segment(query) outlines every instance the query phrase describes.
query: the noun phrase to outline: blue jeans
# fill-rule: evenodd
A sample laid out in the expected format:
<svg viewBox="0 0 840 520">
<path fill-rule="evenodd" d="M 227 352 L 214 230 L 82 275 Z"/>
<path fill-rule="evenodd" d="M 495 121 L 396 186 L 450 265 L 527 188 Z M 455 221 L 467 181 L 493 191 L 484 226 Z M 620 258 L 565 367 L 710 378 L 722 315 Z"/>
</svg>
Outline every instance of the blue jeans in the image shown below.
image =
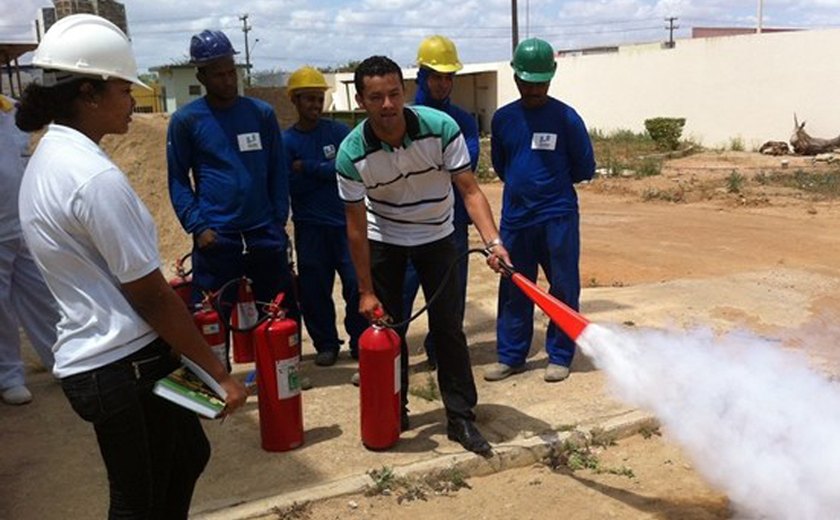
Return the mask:
<svg viewBox="0 0 840 520">
<path fill-rule="evenodd" d="M 477 402 L 477 396 L 468 349 L 463 331 L 463 307 L 458 300 L 460 277 L 459 269 L 453 269 L 449 278 L 445 276 L 449 267 L 457 258 L 455 242 L 451 235 L 443 239 L 418 246 L 398 246 L 370 240 L 371 271 L 375 293 L 389 315 L 396 323 L 403 320 L 403 290 L 407 264 L 411 262 L 416 270 L 425 295 L 429 298 L 441 285 L 443 290 L 428 309 L 429 333 L 435 342 L 438 366 L 438 383 L 448 419 L 461 419 L 474 420 L 473 409 Z M 403 409 L 407 411 L 408 369 L 408 353 L 404 335 L 398 330 L 401 335 L 401 393 Z"/>
<path fill-rule="evenodd" d="M 295 242 L 298 263 L 301 309 L 307 329 L 317 352 L 338 351 L 341 344 L 336 327 L 335 304 L 332 296 L 336 272 L 340 277 L 345 308 L 344 328 L 349 336 L 349 347 L 352 354 L 357 355 L 358 339 L 368 326 L 368 322 L 359 312 L 359 298 L 356 275 L 350 256 L 345 227 L 301 223 L 295 225 Z"/>
<path fill-rule="evenodd" d="M 110 494 L 109 519 L 187 519 L 195 484 L 210 457 L 210 445 L 195 414 L 151 393 L 154 383 L 180 365 L 169 353 L 169 347 L 159 339 L 130 356 L 97 369 L 63 378 L 60 383 L 73 409 L 82 419 L 93 424 L 101 454 L 107 470 Z"/>
</svg>

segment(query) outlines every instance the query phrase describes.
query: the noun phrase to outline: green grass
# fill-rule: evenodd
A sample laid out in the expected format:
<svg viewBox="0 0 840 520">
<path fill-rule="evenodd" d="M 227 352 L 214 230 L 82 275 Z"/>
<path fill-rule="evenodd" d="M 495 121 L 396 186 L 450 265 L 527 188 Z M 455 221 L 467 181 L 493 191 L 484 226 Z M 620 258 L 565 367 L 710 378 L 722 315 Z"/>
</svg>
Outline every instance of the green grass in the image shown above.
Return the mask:
<svg viewBox="0 0 840 520">
<path fill-rule="evenodd" d="M 431 372 L 427 372 L 426 375 L 426 380 L 422 385 L 416 386 L 411 386 L 409 389 L 409 394 L 423 399 L 427 401 L 433 401 L 440 400 L 440 395 L 435 378 Z"/>
<path fill-rule="evenodd" d="M 740 193 L 745 184 L 746 180 L 745 176 L 741 174 L 734 169 L 726 179 L 726 185 L 728 193 Z"/>
<path fill-rule="evenodd" d="M 471 489 L 465 474 L 460 470 L 453 467 L 421 475 L 417 477 L 398 477 L 390 467 L 384 466 L 380 469 L 367 471 L 374 483 L 365 492 L 366 496 L 375 496 L 382 495 L 386 496 L 395 495 L 398 504 L 419 500 L 426 500 L 431 495 L 449 495 L 464 488 Z"/>
<path fill-rule="evenodd" d="M 572 472 L 584 470 L 589 470 L 597 474 L 612 474 L 635 479 L 635 474 L 631 468 L 625 466 L 615 467 L 604 466 L 598 457 L 597 448 L 605 449 L 616 444 L 614 436 L 597 427 L 587 435 L 581 435 L 565 441 L 558 446 L 553 446 L 542 460 L 544 464 L 554 471 L 568 471 Z"/>
</svg>

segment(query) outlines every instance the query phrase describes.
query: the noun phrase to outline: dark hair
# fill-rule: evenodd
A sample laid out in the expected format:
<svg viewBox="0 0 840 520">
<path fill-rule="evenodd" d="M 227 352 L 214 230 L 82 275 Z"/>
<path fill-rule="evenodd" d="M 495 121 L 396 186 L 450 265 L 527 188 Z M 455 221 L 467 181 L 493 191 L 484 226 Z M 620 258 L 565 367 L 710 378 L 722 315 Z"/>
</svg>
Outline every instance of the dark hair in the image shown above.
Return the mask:
<svg viewBox="0 0 840 520">
<path fill-rule="evenodd" d="M 28 132 L 37 131 L 53 121 L 71 119 L 75 116 L 75 106 L 73 102 L 80 94 L 82 85 L 90 82 L 95 92 L 102 92 L 106 87 L 106 80 L 90 78 L 79 78 L 55 86 L 47 87 L 34 83 L 29 84 L 24 91 L 16 113 L 16 125 L 23 131 Z"/>
<path fill-rule="evenodd" d="M 362 94 L 364 87 L 363 81 L 365 77 L 383 76 L 394 73 L 398 75 L 401 84 L 403 81 L 403 77 L 401 69 L 394 61 L 387 57 L 378 55 L 369 57 L 362 61 L 355 70 L 354 75 L 354 82 L 357 94 Z"/>
</svg>

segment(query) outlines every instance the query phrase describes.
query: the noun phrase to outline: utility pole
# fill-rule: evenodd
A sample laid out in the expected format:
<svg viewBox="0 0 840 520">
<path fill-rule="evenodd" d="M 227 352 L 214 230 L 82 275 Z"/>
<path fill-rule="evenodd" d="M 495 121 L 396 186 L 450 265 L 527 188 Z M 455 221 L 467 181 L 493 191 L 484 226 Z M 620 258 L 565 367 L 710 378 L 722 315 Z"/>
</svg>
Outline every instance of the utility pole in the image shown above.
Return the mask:
<svg viewBox="0 0 840 520">
<path fill-rule="evenodd" d="M 762 33 L 763 27 L 763 0 L 758 0 L 757 17 L 757 32 L 758 34 Z"/>
<path fill-rule="evenodd" d="M 518 9 L 516 0 L 512 0 L 511 5 L 511 11 L 512 33 L 512 57 L 519 42 L 518 31 Z"/>
<path fill-rule="evenodd" d="M 246 13 L 239 17 L 243 24 L 242 30 L 244 34 L 245 46 L 246 77 L 246 84 L 249 88 L 251 85 L 251 72 L 250 53 L 248 33 L 252 28 L 247 22 L 249 15 Z"/>
<path fill-rule="evenodd" d="M 674 30 L 679 28 L 679 26 L 674 24 L 674 22 L 679 19 L 676 17 L 669 17 L 664 19 L 669 25 L 665 27 L 669 32 L 669 39 L 665 46 L 668 48 L 674 48 L 675 46 L 674 38 L 673 36 Z"/>
</svg>

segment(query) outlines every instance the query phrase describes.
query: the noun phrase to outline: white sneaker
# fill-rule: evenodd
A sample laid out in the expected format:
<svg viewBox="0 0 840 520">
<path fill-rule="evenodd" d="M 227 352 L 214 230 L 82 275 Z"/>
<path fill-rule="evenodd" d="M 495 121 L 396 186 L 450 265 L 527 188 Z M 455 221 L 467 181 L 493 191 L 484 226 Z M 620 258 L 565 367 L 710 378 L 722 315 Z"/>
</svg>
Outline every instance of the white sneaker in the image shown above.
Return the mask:
<svg viewBox="0 0 840 520">
<path fill-rule="evenodd" d="M 0 396 L 5 403 L 11 405 L 21 405 L 26 404 L 32 401 L 32 394 L 24 385 L 17 385 L 4 390 Z"/>
</svg>

